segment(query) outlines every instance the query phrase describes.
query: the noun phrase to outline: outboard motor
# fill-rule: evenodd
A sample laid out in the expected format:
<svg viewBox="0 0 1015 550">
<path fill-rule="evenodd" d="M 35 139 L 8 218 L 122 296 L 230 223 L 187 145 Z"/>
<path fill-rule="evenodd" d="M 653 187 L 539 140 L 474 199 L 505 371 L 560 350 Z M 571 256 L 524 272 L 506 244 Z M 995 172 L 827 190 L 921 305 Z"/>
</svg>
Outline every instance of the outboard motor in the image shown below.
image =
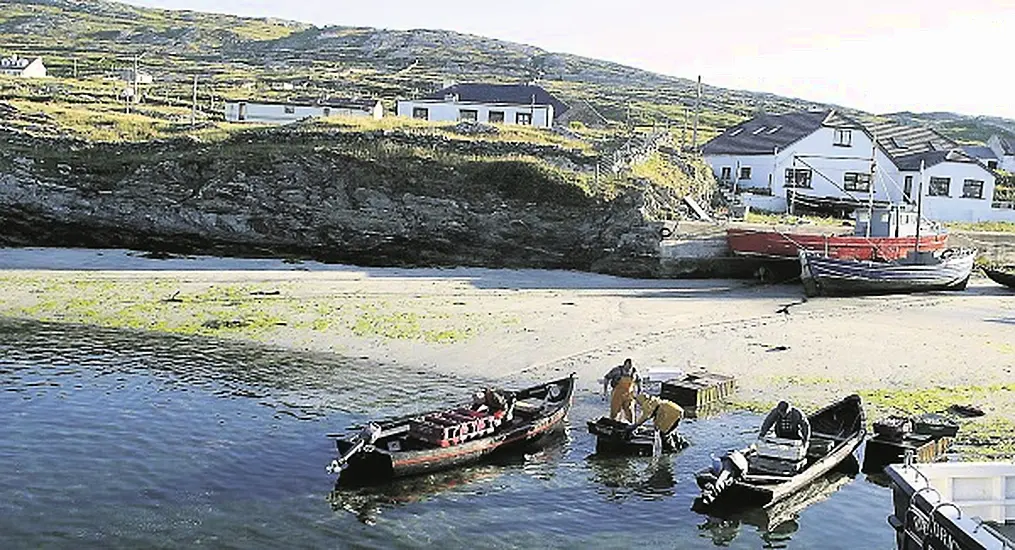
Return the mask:
<svg viewBox="0 0 1015 550">
<path fill-rule="evenodd" d="M 701 498 L 704 505 L 711 505 L 726 489 L 732 485 L 747 472 L 749 464 L 747 459 L 741 451 L 733 450 L 719 460 L 716 466 L 719 470 L 716 475 L 716 481 L 709 486 L 703 489 Z"/>
<path fill-rule="evenodd" d="M 352 446 L 341 456 L 337 459 L 332 461 L 327 468 L 328 474 L 338 474 L 348 466 L 348 460 L 367 446 L 371 446 L 380 438 L 382 431 L 378 424 L 368 423 L 355 438 Z"/>
</svg>

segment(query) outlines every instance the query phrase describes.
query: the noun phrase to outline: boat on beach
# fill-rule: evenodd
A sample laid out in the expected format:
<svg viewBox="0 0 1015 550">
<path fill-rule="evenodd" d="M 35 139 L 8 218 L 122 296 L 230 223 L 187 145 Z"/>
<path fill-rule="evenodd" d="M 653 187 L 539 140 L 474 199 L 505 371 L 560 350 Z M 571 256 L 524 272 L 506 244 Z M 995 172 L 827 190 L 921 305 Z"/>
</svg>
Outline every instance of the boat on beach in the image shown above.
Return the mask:
<svg viewBox="0 0 1015 550">
<path fill-rule="evenodd" d="M 837 296 L 870 295 L 921 292 L 939 290 L 965 290 L 974 265 L 975 251 L 963 249 L 958 250 L 950 249 L 941 253 L 913 252 L 904 260 L 889 262 L 878 262 L 838 259 L 805 252 L 800 252 L 801 280 L 807 296 Z"/>
<path fill-rule="evenodd" d="M 709 468 L 699 471 L 695 477 L 702 494 L 694 500 L 693 508 L 697 511 L 710 513 L 751 508 L 769 508 L 809 486 L 849 459 L 865 439 L 867 434 L 864 413 L 859 395 L 851 395 L 808 416 L 811 427 L 811 439 L 803 466 L 797 474 L 773 475 L 767 469 L 763 472 L 755 467 L 759 458 L 754 448 L 729 452 L 721 461 L 722 469 Z"/>
<path fill-rule="evenodd" d="M 479 461 L 496 452 L 505 452 L 539 445 L 545 437 L 561 429 L 572 402 L 575 386 L 575 374 L 568 377 L 516 391 L 502 392 L 506 398 L 504 407 L 478 407 L 468 404 L 371 423 L 356 433 L 333 435 L 339 456 L 328 466 L 328 471 L 340 475 L 338 483 L 348 485 L 371 484 L 414 475 L 439 471 Z"/>
<path fill-rule="evenodd" d="M 885 471 L 890 480 L 893 492 L 893 512 L 888 518 L 888 523 L 896 530 L 897 550 L 947 549 L 952 550 L 1001 550 L 1015 547 L 1015 463 L 984 462 L 918 464 L 908 463 L 888 466 Z"/>
<path fill-rule="evenodd" d="M 734 255 L 759 257 L 777 260 L 797 258 L 801 251 L 817 253 L 830 258 L 875 261 L 889 261 L 903 259 L 919 245 L 919 250 L 934 251 L 946 249 L 948 234 L 938 227 L 921 235 L 918 230 L 918 214 L 902 206 L 875 207 L 872 211 L 858 209 L 855 213 L 854 234 L 821 233 L 741 228 L 731 228 L 727 230 L 727 242 Z"/>
<path fill-rule="evenodd" d="M 993 281 L 997 283 L 1012 289 L 1015 289 L 1015 266 L 995 266 L 993 267 L 987 267 L 983 269 L 985 275 Z"/>
</svg>

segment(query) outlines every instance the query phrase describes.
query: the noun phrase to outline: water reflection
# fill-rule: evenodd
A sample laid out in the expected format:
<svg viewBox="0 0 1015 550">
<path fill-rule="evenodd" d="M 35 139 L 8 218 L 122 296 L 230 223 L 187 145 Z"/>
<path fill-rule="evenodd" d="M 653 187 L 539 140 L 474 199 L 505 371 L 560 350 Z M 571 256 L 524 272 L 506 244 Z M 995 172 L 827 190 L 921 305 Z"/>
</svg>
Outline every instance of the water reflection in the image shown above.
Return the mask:
<svg viewBox="0 0 1015 550">
<path fill-rule="evenodd" d="M 623 501 L 632 497 L 650 500 L 661 500 L 674 495 L 674 488 L 677 482 L 673 469 L 672 457 L 665 455 L 649 458 L 641 457 L 607 456 L 591 455 L 585 460 L 591 472 L 590 481 L 598 486 L 598 491 L 607 501 Z"/>
<path fill-rule="evenodd" d="M 827 499 L 853 480 L 859 472 L 859 461 L 852 455 L 835 469 L 784 500 L 778 502 L 767 508 L 746 510 L 727 514 L 712 512 L 700 526 L 699 530 L 717 546 L 727 546 L 743 532 L 742 525 L 752 526 L 765 544 L 763 548 L 785 548 L 792 537 L 800 528 L 800 514 L 811 505 Z"/>
</svg>

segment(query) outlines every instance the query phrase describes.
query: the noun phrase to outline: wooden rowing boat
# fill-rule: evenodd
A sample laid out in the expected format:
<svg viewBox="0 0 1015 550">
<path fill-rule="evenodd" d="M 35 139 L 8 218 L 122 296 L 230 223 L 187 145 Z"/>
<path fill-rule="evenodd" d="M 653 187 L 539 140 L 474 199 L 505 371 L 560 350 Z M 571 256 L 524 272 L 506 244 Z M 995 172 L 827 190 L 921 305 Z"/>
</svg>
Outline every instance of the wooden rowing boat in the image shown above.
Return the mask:
<svg viewBox="0 0 1015 550">
<path fill-rule="evenodd" d="M 908 293 L 941 290 L 965 290 L 973 268 L 975 251 L 969 250 L 949 250 L 939 255 L 922 252 L 896 262 L 875 262 L 838 259 L 800 252 L 801 278 L 807 296 L 840 296 Z"/>
<path fill-rule="evenodd" d="M 727 510 L 749 508 L 768 508 L 807 487 L 848 459 L 863 442 L 867 434 L 863 409 L 859 395 L 852 395 L 807 417 L 813 430 L 804 468 L 798 474 L 785 476 L 753 473 L 750 467 L 734 475 L 732 483 L 716 492 L 719 475 L 711 468 L 700 471 L 695 477 L 702 494 L 694 501 L 694 508 L 699 511 Z M 753 451 L 746 449 L 738 452 L 750 461 Z"/>
<path fill-rule="evenodd" d="M 367 432 L 348 436 L 334 436 L 339 457 L 329 467 L 330 472 L 341 473 L 339 482 L 346 485 L 371 484 L 398 478 L 438 471 L 476 462 L 494 453 L 539 444 L 545 436 L 561 428 L 572 402 L 576 379 L 573 374 L 568 377 L 513 392 L 506 392 L 512 399 L 511 413 L 506 415 L 473 410 L 469 404 L 373 423 Z"/>
</svg>

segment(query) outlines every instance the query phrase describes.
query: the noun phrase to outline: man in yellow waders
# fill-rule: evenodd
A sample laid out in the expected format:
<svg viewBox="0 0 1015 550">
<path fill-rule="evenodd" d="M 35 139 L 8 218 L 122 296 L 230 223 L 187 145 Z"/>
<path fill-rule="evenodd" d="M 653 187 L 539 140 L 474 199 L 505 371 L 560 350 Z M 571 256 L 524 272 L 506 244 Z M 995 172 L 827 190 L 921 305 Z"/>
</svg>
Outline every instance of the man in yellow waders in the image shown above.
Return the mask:
<svg viewBox="0 0 1015 550">
<path fill-rule="evenodd" d="M 641 416 L 638 421 L 628 428 L 632 432 L 649 419 L 653 419 L 653 425 L 660 435 L 663 449 L 667 451 L 680 450 L 681 444 L 675 438 L 678 425 L 683 416 L 683 409 L 678 405 L 670 401 L 646 394 L 638 394 L 636 399 L 641 410 Z"/>
<path fill-rule="evenodd" d="M 638 386 L 639 378 L 630 358 L 627 358 L 622 365 L 612 368 L 604 377 L 604 393 L 608 385 L 612 386 L 610 413 L 610 419 L 617 420 L 618 413 L 623 413 L 624 419 L 629 423 L 634 421 L 634 401 Z"/>
</svg>

